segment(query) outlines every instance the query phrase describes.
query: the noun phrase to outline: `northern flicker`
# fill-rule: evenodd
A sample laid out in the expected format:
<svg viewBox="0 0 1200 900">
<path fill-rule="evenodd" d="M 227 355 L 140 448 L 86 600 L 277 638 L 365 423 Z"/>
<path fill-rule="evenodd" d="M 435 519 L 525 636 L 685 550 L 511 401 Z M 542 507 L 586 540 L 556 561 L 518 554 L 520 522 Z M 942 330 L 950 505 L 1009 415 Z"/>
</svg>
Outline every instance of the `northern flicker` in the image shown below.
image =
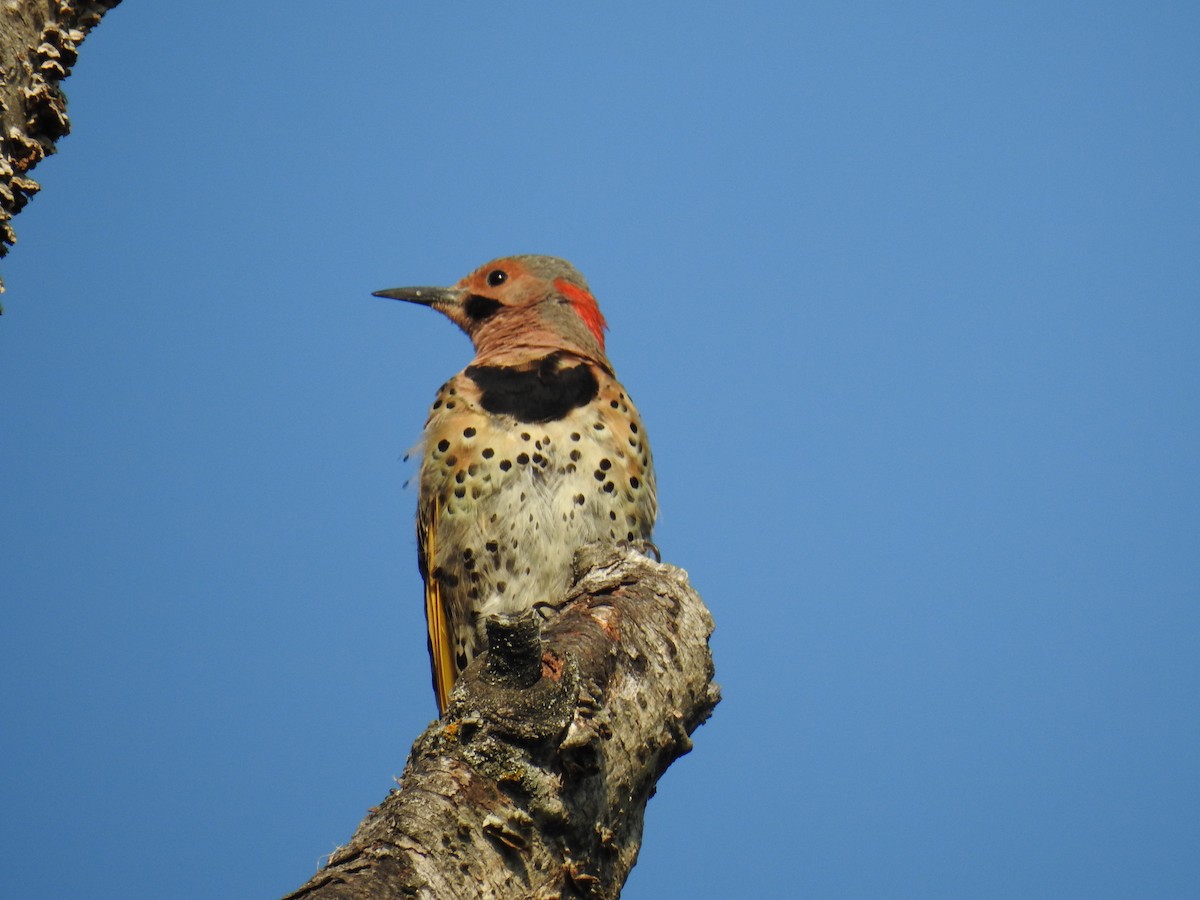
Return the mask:
<svg viewBox="0 0 1200 900">
<path fill-rule="evenodd" d="M 410 287 L 379 291 L 374 295 L 430 306 L 456 323 L 474 342 L 475 360 L 440 388 L 422 432 L 417 523 L 418 563 L 424 583 L 429 648 L 439 712 L 445 709 L 455 678 L 485 646 L 484 624 L 488 615 L 516 613 L 561 598 L 569 584 L 575 550 L 593 541 L 649 540 L 657 512 L 654 472 L 645 430 L 629 395 L 615 377 L 605 351 L 605 320 L 584 278 L 569 262 L 549 256 L 521 255 L 490 261 L 451 287 Z"/>
</svg>

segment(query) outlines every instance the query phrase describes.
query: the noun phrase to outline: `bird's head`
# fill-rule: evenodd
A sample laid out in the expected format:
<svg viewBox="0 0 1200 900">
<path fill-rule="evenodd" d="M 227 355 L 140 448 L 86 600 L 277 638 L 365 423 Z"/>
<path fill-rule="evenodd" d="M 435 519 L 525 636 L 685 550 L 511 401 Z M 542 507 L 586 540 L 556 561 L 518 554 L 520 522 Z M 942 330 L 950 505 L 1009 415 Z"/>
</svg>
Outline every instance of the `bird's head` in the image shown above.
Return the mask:
<svg viewBox="0 0 1200 900">
<path fill-rule="evenodd" d="M 583 276 L 567 261 L 549 256 L 523 255 L 498 258 L 484 265 L 450 287 L 406 287 L 378 291 L 373 295 L 431 306 L 448 317 L 465 331 L 474 344 L 477 362 L 510 365 L 554 351 L 568 351 L 610 369 L 604 346 L 605 320 Z"/>
</svg>

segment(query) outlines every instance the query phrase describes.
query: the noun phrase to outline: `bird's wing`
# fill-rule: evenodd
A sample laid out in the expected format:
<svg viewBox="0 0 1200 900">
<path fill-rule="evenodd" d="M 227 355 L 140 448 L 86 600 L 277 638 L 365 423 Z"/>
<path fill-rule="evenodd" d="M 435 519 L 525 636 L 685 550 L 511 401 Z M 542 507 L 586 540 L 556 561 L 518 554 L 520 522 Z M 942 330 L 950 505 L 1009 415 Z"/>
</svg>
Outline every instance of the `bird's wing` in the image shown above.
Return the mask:
<svg viewBox="0 0 1200 900">
<path fill-rule="evenodd" d="M 427 624 L 429 653 L 432 667 L 434 689 L 440 714 L 446 708 L 456 675 L 450 630 L 445 607 L 441 595 L 441 586 L 432 574 L 436 558 L 436 535 L 441 508 L 439 500 L 435 497 L 429 504 L 423 506 L 418 519 L 418 545 L 420 566 L 425 588 L 425 608 Z"/>
</svg>

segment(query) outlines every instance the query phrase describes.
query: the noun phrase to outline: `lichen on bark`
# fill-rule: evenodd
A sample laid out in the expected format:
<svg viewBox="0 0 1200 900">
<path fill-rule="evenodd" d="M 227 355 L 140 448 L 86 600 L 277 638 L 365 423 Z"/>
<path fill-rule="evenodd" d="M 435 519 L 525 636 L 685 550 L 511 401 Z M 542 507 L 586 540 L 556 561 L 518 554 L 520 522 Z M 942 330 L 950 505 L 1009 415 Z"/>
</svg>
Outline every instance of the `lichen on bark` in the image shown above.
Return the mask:
<svg viewBox="0 0 1200 900">
<path fill-rule="evenodd" d="M 78 48 L 90 30 L 121 0 L 0 0 L 0 258 L 17 239 L 11 221 L 41 187 L 28 173 L 44 158 L 56 152 L 57 141 L 71 131 L 61 84 L 78 58 Z"/>
</svg>

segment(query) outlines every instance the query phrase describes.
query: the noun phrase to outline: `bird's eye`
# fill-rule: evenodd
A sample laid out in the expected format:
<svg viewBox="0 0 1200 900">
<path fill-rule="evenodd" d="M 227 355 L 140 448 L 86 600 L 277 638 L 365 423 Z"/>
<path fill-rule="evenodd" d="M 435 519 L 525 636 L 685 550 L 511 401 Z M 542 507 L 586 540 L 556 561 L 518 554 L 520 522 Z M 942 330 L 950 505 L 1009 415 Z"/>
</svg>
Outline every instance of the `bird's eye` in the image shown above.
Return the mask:
<svg viewBox="0 0 1200 900">
<path fill-rule="evenodd" d="M 486 280 L 488 285 L 494 287 L 501 285 L 509 278 L 505 270 L 497 269 L 490 272 L 487 276 Z"/>
</svg>

